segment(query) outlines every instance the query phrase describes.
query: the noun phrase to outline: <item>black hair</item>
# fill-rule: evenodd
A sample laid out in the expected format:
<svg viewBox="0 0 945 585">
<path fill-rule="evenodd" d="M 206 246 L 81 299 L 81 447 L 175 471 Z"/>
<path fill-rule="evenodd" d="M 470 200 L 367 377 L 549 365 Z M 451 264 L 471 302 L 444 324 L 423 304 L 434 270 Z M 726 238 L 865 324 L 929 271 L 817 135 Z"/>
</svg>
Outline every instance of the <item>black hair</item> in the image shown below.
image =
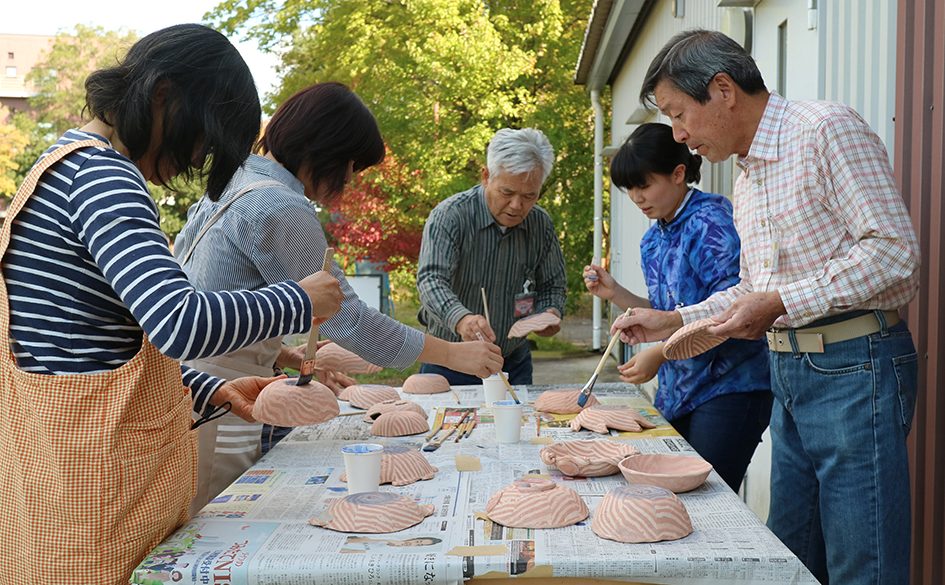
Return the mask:
<svg viewBox="0 0 945 585">
<path fill-rule="evenodd" d="M 611 180 L 614 185 L 625 190 L 642 187 L 648 184 L 648 176 L 652 174 L 669 175 L 681 164 L 685 166 L 685 182 L 689 184 L 699 182 L 701 175 L 700 171 L 702 157 L 689 151 L 686 145 L 675 141 L 670 126 L 659 123 L 647 123 L 639 126 L 626 140 L 611 161 Z"/>
<path fill-rule="evenodd" d="M 766 90 L 762 76 L 754 60 L 748 52 L 734 40 L 720 32 L 701 29 L 693 29 L 678 33 L 665 44 L 652 61 L 645 75 L 639 97 L 641 103 L 656 105 L 653 96 L 656 87 L 660 81 L 668 81 L 702 105 L 709 101 L 708 85 L 718 73 L 727 73 L 744 92 L 752 95 Z"/>
<path fill-rule="evenodd" d="M 250 153 L 260 127 L 261 111 L 257 90 L 248 67 L 237 50 L 224 35 L 203 25 L 181 24 L 156 31 L 137 41 L 117 66 L 93 72 L 86 80 L 86 107 L 91 114 L 113 127 L 134 162 L 140 160 L 152 146 L 156 149 L 155 165 L 156 183 L 165 184 L 177 173 L 189 178 L 196 174 L 207 177 L 207 192 L 214 201 L 220 196 L 231 177 Z M 159 143 L 151 146 L 151 135 L 154 118 L 152 108 L 156 102 L 161 107 L 162 127 Z M 172 174 L 164 177 L 169 168 Z"/>
<path fill-rule="evenodd" d="M 269 153 L 288 170 L 297 176 L 303 168 L 314 185 L 324 181 L 328 190 L 328 200 L 343 193 L 349 161 L 353 161 L 355 173 L 383 162 L 385 155 L 385 146 L 375 117 L 358 96 L 344 85 L 336 82 L 323 82 L 311 86 L 296 93 L 280 106 L 269 121 L 258 145 L 262 153 Z"/>
</svg>

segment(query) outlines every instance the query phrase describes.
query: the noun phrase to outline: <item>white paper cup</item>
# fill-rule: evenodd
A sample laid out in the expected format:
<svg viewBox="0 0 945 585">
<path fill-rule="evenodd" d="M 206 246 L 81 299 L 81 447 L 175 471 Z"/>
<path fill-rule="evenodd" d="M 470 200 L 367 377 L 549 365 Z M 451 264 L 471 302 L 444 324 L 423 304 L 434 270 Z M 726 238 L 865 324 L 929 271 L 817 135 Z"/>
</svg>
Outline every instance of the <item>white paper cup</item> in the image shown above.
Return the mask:
<svg viewBox="0 0 945 585">
<path fill-rule="evenodd" d="M 487 378 L 483 379 L 484 405 L 492 405 L 495 401 L 505 400 L 507 390 L 505 385 L 497 373 Z M 508 378 L 508 373 L 505 373 L 507 380 Z"/>
<path fill-rule="evenodd" d="M 517 404 L 512 400 L 501 400 L 493 403 L 492 407 L 496 434 L 496 439 L 498 443 L 515 443 L 520 441 L 523 410 L 522 404 Z"/>
<path fill-rule="evenodd" d="M 347 489 L 349 494 L 379 491 L 382 453 L 384 449 L 383 445 L 377 444 L 362 443 L 343 446 L 342 450 L 347 478 Z"/>
</svg>

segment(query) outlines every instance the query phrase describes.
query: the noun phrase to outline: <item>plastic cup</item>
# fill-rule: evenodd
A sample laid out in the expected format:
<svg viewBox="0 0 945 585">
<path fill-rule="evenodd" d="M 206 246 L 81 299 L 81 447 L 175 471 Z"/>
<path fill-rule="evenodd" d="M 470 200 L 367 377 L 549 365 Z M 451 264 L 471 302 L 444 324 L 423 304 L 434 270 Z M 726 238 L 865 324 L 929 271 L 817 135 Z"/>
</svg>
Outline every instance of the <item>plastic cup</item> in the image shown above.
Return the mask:
<svg viewBox="0 0 945 585">
<path fill-rule="evenodd" d="M 347 478 L 347 489 L 349 494 L 379 491 L 382 453 L 384 449 L 383 445 L 377 444 L 362 443 L 343 446 L 342 450 Z"/>
<path fill-rule="evenodd" d="M 512 400 L 501 400 L 493 403 L 492 408 L 493 412 L 496 437 L 497 443 L 514 443 L 519 442 L 521 435 L 523 408 L 522 404 L 517 404 Z"/>
<path fill-rule="evenodd" d="M 505 400 L 507 390 L 505 385 L 498 374 L 494 374 L 483 380 L 484 404 L 491 405 L 497 401 Z M 507 380 L 508 378 L 508 373 L 505 373 Z"/>
</svg>

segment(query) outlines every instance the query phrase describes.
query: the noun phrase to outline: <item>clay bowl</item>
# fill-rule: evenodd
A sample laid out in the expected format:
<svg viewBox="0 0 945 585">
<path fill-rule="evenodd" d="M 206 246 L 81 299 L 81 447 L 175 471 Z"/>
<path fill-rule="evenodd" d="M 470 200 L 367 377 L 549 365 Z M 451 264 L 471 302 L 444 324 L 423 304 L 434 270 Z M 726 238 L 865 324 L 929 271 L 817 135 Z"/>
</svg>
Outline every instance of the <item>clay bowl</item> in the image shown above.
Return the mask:
<svg viewBox="0 0 945 585">
<path fill-rule="evenodd" d="M 556 528 L 572 525 L 587 518 L 589 514 L 587 507 L 575 491 L 546 478 L 529 477 L 517 480 L 494 494 L 489 500 L 486 507 L 486 514 L 490 520 L 504 526 L 523 528 Z"/>
<path fill-rule="evenodd" d="M 510 329 L 508 335 L 508 339 L 527 336 L 529 333 L 543 330 L 550 326 L 561 324 L 561 319 L 552 313 L 546 311 L 532 316 L 521 319 L 515 322 Z"/>
<path fill-rule="evenodd" d="M 543 448 L 540 452 L 540 458 L 548 466 L 557 468 L 562 473 L 569 476 L 592 477 L 610 476 L 619 472 L 617 463 L 628 456 L 638 453 L 638 449 L 626 444 L 613 441 L 587 440 L 589 441 L 569 441 L 557 443 Z"/>
<path fill-rule="evenodd" d="M 316 361 L 320 369 L 336 371 L 351 374 L 363 374 L 380 372 L 382 368 L 368 362 L 356 354 L 334 343 L 329 343 L 320 348 L 316 352 Z"/>
<path fill-rule="evenodd" d="M 395 411 L 411 411 L 426 416 L 426 411 L 417 403 L 405 400 L 397 399 L 392 399 L 376 403 L 370 407 L 362 418 L 364 422 L 372 423 L 382 414 Z"/>
<path fill-rule="evenodd" d="M 262 423 L 278 426 L 292 427 L 320 423 L 331 419 L 339 414 L 340 410 L 335 394 L 326 386 L 320 383 L 313 381 L 303 386 L 296 386 L 297 378 L 285 378 L 270 383 L 260 392 L 253 406 L 253 418 Z"/>
<path fill-rule="evenodd" d="M 702 485 L 711 471 L 713 466 L 700 457 L 668 454 L 639 454 L 630 456 L 618 462 L 618 467 L 627 481 L 632 484 L 644 484 L 658 486 L 679 493 L 690 491 Z"/>
<path fill-rule="evenodd" d="M 387 492 L 366 492 L 346 496 L 332 503 L 327 513 L 309 519 L 310 524 L 341 532 L 374 533 L 385 533 L 396 532 L 417 524 L 434 512 L 434 505 L 418 505 L 411 498 Z"/>
<path fill-rule="evenodd" d="M 681 501 L 672 491 L 652 485 L 631 485 L 619 487 L 606 494 L 596 511 L 591 524 L 592 531 L 602 538 L 625 543 L 639 543 L 675 540 L 691 534 L 693 530 L 690 517 Z"/>
<path fill-rule="evenodd" d="M 551 390 L 543 392 L 535 401 L 533 406 L 535 410 L 543 412 L 558 414 L 568 414 L 581 412 L 584 408 L 588 408 L 600 403 L 592 393 L 588 399 L 584 407 L 579 406 L 577 402 L 580 393 L 580 389 L 574 390 Z"/>
<path fill-rule="evenodd" d="M 663 347 L 663 353 L 666 358 L 672 360 L 688 359 L 701 354 L 719 345 L 729 338 L 708 334 L 707 328 L 717 324 L 714 320 L 706 318 L 692 322 L 680 328 L 667 339 Z"/>
<path fill-rule="evenodd" d="M 445 377 L 438 374 L 413 374 L 406 379 L 403 384 L 403 392 L 410 394 L 432 394 L 446 392 L 450 390 L 450 386 L 449 382 Z"/>
<path fill-rule="evenodd" d="M 612 405 L 603 405 L 599 404 L 581 411 L 571 422 L 570 426 L 573 431 L 579 431 L 583 428 L 606 435 L 610 429 L 631 432 L 640 432 L 644 429 L 655 428 L 653 424 L 637 411 L 631 407 Z"/>
<path fill-rule="evenodd" d="M 404 445 L 386 445 L 382 454 L 380 480 L 381 484 L 389 483 L 395 486 L 408 485 L 417 481 L 432 479 L 438 471 L 437 467 L 432 466 L 421 452 Z M 347 481 L 346 472 L 341 475 L 341 481 Z"/>
<path fill-rule="evenodd" d="M 384 413 L 380 415 L 373 423 L 371 429 L 371 433 L 376 436 L 394 437 L 412 435 L 427 432 L 429 427 L 426 415 L 417 413 L 412 411 L 401 410 Z"/>
<path fill-rule="evenodd" d="M 347 400 L 351 406 L 358 408 L 367 409 L 380 402 L 391 400 L 398 400 L 400 397 L 395 388 L 389 386 L 373 384 L 365 384 L 346 387 L 339 398 L 343 400 Z"/>
</svg>

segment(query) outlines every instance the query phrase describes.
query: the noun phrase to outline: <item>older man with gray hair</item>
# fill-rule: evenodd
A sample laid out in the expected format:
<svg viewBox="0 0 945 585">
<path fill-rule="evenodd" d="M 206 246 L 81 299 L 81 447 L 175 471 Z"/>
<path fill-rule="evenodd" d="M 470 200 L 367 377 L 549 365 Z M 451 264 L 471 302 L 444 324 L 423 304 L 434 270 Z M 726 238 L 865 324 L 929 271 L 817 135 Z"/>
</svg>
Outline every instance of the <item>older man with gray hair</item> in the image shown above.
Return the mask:
<svg viewBox="0 0 945 585">
<path fill-rule="evenodd" d="M 499 345 L 503 353 L 504 367 L 512 384 L 532 384 L 532 364 L 529 346 L 525 338 L 508 338 L 508 332 L 515 321 L 530 315 L 549 312 L 561 317 L 564 309 L 566 283 L 563 256 L 550 216 L 536 202 L 555 161 L 553 148 L 543 133 L 533 128 L 515 129 L 498 130 L 488 145 L 486 166 L 482 171 L 482 182 L 469 190 L 454 195 L 439 203 L 429 215 L 423 233 L 417 279 L 422 306 L 420 320 L 431 334 L 449 341 L 486 339 Z M 420 372 L 442 374 L 453 384 L 479 384 L 481 379 L 436 365 L 424 364 Z M 553 325 L 535 333 L 552 337 L 560 328 Z M 484 288 L 488 302 L 487 316 L 481 292 Z"/>
</svg>

